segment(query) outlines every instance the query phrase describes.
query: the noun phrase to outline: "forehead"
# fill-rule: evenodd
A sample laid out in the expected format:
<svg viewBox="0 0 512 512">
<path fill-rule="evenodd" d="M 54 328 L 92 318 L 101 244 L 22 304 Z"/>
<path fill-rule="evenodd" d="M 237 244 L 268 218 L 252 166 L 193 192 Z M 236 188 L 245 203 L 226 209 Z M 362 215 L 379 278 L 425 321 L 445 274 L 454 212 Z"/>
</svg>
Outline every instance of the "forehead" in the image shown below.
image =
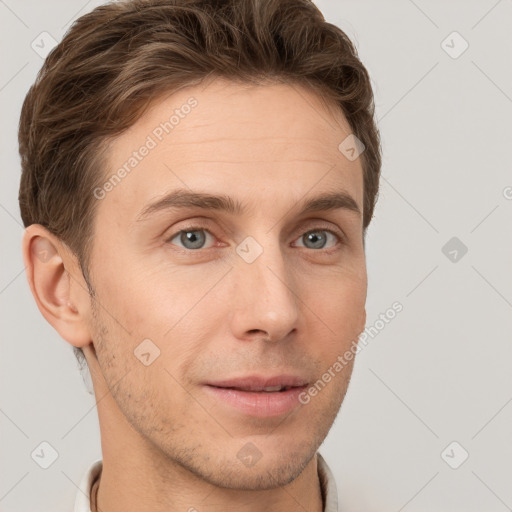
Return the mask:
<svg viewBox="0 0 512 512">
<path fill-rule="evenodd" d="M 112 141 L 108 151 L 104 179 L 112 183 L 100 207 L 134 219 L 147 202 L 174 189 L 206 190 L 214 194 L 232 194 L 242 201 L 251 197 L 265 198 L 269 206 L 302 198 L 310 190 L 312 194 L 327 190 L 341 189 L 349 193 L 362 206 L 362 169 L 360 159 L 348 160 L 337 147 L 352 131 L 340 109 L 327 106 L 316 93 L 296 85 L 273 84 L 263 86 L 240 84 L 221 79 L 217 79 L 200 85 L 186 88 L 160 99 L 128 130 Z"/>
</svg>

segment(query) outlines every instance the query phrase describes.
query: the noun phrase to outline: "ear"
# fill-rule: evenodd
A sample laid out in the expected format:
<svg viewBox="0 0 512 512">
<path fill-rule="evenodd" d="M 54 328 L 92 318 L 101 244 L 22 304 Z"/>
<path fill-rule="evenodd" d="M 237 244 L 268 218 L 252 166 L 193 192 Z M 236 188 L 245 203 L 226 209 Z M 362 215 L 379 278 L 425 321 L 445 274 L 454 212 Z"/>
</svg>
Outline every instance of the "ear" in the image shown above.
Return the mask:
<svg viewBox="0 0 512 512">
<path fill-rule="evenodd" d="M 37 224 L 31 224 L 24 232 L 22 244 L 23 257 L 29 286 L 39 309 L 45 318 L 65 340 L 75 347 L 83 347 L 91 343 L 91 336 L 89 330 L 90 306 L 89 291 L 76 257 L 62 241 L 47 230 L 44 226 Z"/>
</svg>

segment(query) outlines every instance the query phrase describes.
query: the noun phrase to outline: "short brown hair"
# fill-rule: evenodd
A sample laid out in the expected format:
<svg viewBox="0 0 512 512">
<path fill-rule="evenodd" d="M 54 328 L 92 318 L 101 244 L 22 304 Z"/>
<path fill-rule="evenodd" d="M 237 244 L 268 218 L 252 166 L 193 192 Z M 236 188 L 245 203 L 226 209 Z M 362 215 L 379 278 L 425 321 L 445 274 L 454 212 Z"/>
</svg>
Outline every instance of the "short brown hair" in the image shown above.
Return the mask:
<svg viewBox="0 0 512 512">
<path fill-rule="evenodd" d="M 98 202 L 92 194 L 103 178 L 102 163 L 109 138 L 118 135 L 136 122 L 155 99 L 187 86 L 197 84 L 208 77 L 222 77 L 241 82 L 260 83 L 271 80 L 308 87 L 340 107 L 354 133 L 365 145 L 362 161 L 364 185 L 363 226 L 365 231 L 372 217 L 378 193 L 381 162 L 380 138 L 374 119 L 374 101 L 369 75 L 359 59 L 354 45 L 342 30 L 326 21 L 311 0 L 125 0 L 100 6 L 75 21 L 62 40 L 49 54 L 23 103 L 19 128 L 19 146 L 22 170 L 19 197 L 21 216 L 25 226 L 35 223 L 41 224 L 66 243 L 77 256 L 89 288 L 93 292 L 88 276 L 88 257 L 93 237 L 94 207 Z"/>
</svg>

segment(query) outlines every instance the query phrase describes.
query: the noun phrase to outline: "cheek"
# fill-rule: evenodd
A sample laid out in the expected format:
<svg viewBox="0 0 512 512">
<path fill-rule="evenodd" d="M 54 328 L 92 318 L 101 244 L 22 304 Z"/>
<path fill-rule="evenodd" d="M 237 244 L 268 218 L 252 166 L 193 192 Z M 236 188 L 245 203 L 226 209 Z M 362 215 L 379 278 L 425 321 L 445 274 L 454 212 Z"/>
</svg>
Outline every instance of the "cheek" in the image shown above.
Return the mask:
<svg viewBox="0 0 512 512">
<path fill-rule="evenodd" d="M 106 277 L 102 291 L 112 315 L 125 327 L 123 332 L 116 328 L 122 338 L 128 339 L 126 331 L 130 333 L 132 350 L 145 339 L 150 339 L 161 352 L 161 361 L 176 367 L 193 353 L 201 342 L 213 334 L 212 330 L 218 323 L 219 317 L 225 318 L 228 309 L 222 306 L 222 286 L 215 286 L 225 273 L 224 269 L 199 272 L 192 266 L 176 268 L 139 268 L 125 266 L 126 274 L 129 278 L 119 280 L 118 275 Z"/>
<path fill-rule="evenodd" d="M 362 273 L 358 276 L 345 274 L 334 276 L 330 279 L 317 284 L 314 288 L 310 288 L 304 304 L 311 310 L 308 316 L 312 325 L 307 327 L 308 330 L 314 329 L 317 337 L 320 332 L 324 333 L 324 356 L 328 359 L 334 359 L 346 349 L 353 341 L 357 341 L 360 332 L 364 329 L 366 294 L 366 275 Z"/>
<path fill-rule="evenodd" d="M 308 284 L 308 289 L 311 300 L 320 305 L 320 307 L 330 315 L 346 317 L 350 317 L 364 309 L 366 298 L 367 280 L 364 268 L 360 268 L 358 272 L 352 271 L 341 270 L 319 278 L 318 277 Z"/>
</svg>

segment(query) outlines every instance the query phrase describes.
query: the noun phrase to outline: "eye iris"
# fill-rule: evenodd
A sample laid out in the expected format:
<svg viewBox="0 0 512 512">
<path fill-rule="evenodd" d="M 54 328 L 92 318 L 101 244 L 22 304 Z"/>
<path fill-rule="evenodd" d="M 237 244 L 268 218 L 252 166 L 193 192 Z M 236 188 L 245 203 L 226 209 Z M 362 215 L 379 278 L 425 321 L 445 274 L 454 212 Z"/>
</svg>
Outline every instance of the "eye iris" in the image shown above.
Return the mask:
<svg viewBox="0 0 512 512">
<path fill-rule="evenodd" d="M 316 232 L 311 232 L 306 235 L 305 234 L 305 239 L 309 241 L 312 241 L 313 243 L 314 248 L 321 248 L 325 245 L 326 239 L 326 235 L 320 231 L 314 231 Z M 318 236 L 319 233 L 322 233 L 321 236 Z"/>
<path fill-rule="evenodd" d="M 181 233 L 180 240 L 185 247 L 189 249 L 194 249 L 201 248 L 205 241 L 205 236 L 203 232 L 198 230 L 196 231 L 184 231 Z M 198 237 L 198 233 L 200 234 Z"/>
</svg>

